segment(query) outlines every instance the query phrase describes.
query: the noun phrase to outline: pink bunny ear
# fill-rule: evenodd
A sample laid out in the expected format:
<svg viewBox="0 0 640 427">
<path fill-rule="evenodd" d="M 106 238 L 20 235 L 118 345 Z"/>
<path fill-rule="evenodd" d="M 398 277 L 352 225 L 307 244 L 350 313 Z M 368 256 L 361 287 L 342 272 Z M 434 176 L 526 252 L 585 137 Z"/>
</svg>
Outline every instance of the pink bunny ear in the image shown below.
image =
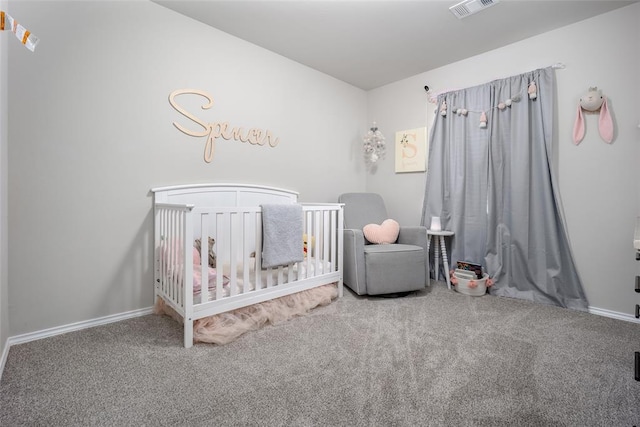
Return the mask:
<svg viewBox="0 0 640 427">
<path fill-rule="evenodd" d="M 599 132 L 603 140 L 608 143 L 611 143 L 613 139 L 613 122 L 608 107 L 607 102 L 607 98 L 604 96 L 604 100 L 600 110 L 599 122 Z"/>
<path fill-rule="evenodd" d="M 583 113 L 580 103 L 578 103 L 576 120 L 575 120 L 573 132 L 573 141 L 576 146 L 581 142 L 584 137 L 585 131 L 585 127 Z"/>
</svg>

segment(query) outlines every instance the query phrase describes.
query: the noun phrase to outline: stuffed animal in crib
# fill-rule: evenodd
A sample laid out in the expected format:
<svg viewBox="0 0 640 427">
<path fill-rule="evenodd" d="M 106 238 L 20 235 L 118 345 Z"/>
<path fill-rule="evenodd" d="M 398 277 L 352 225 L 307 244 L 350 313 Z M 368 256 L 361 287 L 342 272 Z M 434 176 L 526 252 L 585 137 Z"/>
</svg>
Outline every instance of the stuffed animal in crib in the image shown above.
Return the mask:
<svg viewBox="0 0 640 427">
<path fill-rule="evenodd" d="M 598 127 L 601 138 L 607 143 L 611 143 L 613 139 L 613 122 L 608 108 L 607 99 L 597 87 L 590 87 L 587 93 L 580 98 L 577 109 L 577 115 L 573 131 L 573 141 L 576 145 L 580 143 L 584 137 L 585 133 L 585 121 L 583 113 L 585 111 L 589 113 L 595 113 L 599 111 Z"/>
<path fill-rule="evenodd" d="M 307 256 L 309 252 L 308 245 L 310 243 L 312 247 L 315 246 L 315 238 L 316 237 L 312 236 L 310 242 L 307 234 L 303 234 L 303 249 L 305 258 Z"/>
<path fill-rule="evenodd" d="M 214 243 L 215 245 L 215 241 L 216 240 L 209 236 L 208 241 L 209 242 L 208 259 L 209 267 L 214 268 L 216 268 L 217 260 L 216 255 L 213 249 Z M 201 247 L 201 239 L 196 239 L 194 243 L 194 246 L 200 254 L 202 254 Z"/>
</svg>

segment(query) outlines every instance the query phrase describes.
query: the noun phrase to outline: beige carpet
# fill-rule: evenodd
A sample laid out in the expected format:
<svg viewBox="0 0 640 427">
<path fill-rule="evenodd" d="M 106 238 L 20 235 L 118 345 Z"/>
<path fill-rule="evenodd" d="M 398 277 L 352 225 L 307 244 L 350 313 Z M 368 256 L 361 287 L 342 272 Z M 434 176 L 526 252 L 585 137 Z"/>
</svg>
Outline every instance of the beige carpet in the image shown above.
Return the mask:
<svg viewBox="0 0 640 427">
<path fill-rule="evenodd" d="M 347 291 L 345 297 L 306 316 L 253 331 L 226 345 L 197 344 L 189 350 L 182 348 L 182 331 L 178 323 L 164 316 L 152 315 L 11 347 L 0 387 L 0 426 L 12 426 L 430 426 L 640 426 L 640 383 L 633 378 L 634 351 L 640 349 L 640 325 L 584 313 L 497 297 L 471 297 L 457 294 L 439 283 L 428 290 L 400 299 L 357 297 Z"/>
</svg>

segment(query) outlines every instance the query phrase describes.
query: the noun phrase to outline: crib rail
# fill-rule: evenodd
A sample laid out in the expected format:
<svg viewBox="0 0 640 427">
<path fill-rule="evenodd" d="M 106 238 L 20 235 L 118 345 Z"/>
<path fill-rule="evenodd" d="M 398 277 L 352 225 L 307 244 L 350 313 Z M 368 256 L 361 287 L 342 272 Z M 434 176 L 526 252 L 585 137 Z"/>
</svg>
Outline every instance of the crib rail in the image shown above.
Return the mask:
<svg viewBox="0 0 640 427">
<path fill-rule="evenodd" d="M 337 281 L 340 296 L 342 296 L 342 254 L 343 204 L 303 204 L 303 228 L 306 239 L 306 254 L 303 261 L 274 268 L 262 268 L 261 261 L 262 237 L 262 213 L 260 207 L 196 207 L 189 205 L 157 203 L 155 207 L 155 240 L 156 244 L 155 293 L 163 298 L 185 321 L 185 346 L 189 347 L 192 340 L 192 329 L 187 324 L 196 319 L 220 313 Z M 209 237 L 215 239 L 214 249 L 216 256 L 215 268 L 209 266 L 207 252 Z M 193 241 L 199 238 L 201 242 L 200 263 L 194 263 Z"/>
<path fill-rule="evenodd" d="M 192 211 L 194 205 L 156 204 L 155 215 L 155 270 L 154 274 L 155 288 L 155 297 L 162 296 L 169 305 L 179 314 L 188 319 L 186 310 L 193 305 L 193 273 L 192 268 L 186 268 L 193 263 L 193 220 Z"/>
<path fill-rule="evenodd" d="M 262 232 L 262 213 L 260 207 L 195 208 L 193 211 L 197 232 L 194 238 L 200 238 L 203 243 L 211 237 L 215 239 L 216 266 L 214 290 L 202 293 L 194 302 L 198 311 L 199 304 L 245 294 L 255 293 L 261 290 L 309 279 L 340 271 L 339 242 L 341 235 L 337 232 L 341 206 L 337 205 L 303 204 L 304 233 L 307 238 L 305 259 L 301 262 L 273 268 L 263 268 L 261 264 Z M 209 267 L 203 257 L 200 265 L 194 267 L 200 271 L 201 277 L 207 277 Z"/>
</svg>

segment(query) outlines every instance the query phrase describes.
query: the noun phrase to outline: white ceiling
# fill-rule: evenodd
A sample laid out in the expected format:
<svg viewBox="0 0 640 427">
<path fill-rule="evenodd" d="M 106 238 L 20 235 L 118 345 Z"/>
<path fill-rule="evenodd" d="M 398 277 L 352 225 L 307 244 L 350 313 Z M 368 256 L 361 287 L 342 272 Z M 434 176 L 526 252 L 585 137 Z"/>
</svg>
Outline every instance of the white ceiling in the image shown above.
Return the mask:
<svg viewBox="0 0 640 427">
<path fill-rule="evenodd" d="M 459 20 L 447 9 L 460 1 L 426 0 L 351 1 L 339 0 L 290 0 L 286 1 L 254 0 L 219 1 L 215 0 L 151 0 L 156 3 L 363 89 L 368 90 L 408 77 L 612 10 L 638 1 L 588 0 L 547 1 L 539 0 L 504 0 L 475 14 Z"/>
</svg>

